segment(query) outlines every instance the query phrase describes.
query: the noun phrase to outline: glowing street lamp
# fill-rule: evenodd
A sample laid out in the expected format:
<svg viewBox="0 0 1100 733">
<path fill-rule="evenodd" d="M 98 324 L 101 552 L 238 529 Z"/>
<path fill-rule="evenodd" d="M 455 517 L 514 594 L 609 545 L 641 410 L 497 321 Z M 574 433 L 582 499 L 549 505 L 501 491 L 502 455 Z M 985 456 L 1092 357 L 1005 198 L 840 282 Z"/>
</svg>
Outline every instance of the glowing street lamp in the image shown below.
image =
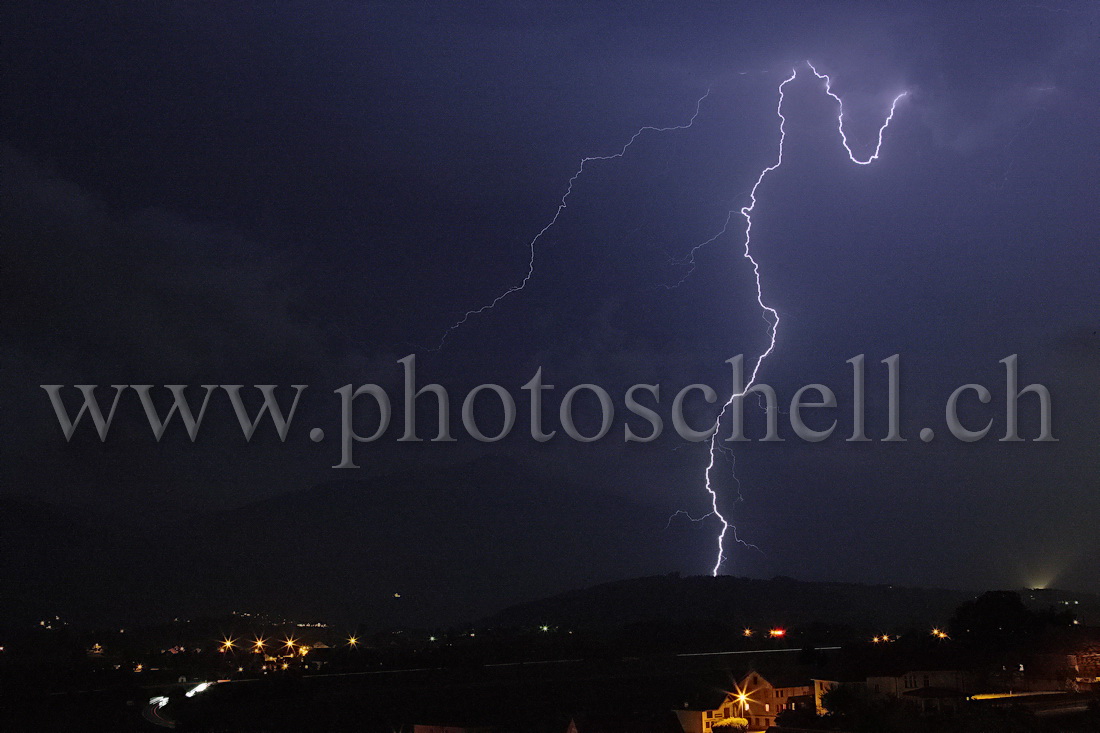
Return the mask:
<svg viewBox="0 0 1100 733">
<path fill-rule="evenodd" d="M 737 687 L 735 694 L 735 700 L 737 701 L 741 717 L 746 717 L 749 704 L 752 700 L 751 695 L 748 691 Z"/>
</svg>

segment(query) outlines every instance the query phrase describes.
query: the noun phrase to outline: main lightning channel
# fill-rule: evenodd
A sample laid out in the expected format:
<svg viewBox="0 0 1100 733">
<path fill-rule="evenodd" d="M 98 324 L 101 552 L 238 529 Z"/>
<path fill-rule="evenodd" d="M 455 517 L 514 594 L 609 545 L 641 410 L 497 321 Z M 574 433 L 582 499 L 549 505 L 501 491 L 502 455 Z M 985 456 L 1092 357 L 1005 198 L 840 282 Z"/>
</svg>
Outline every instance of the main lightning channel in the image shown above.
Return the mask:
<svg viewBox="0 0 1100 733">
<path fill-rule="evenodd" d="M 783 114 L 784 87 L 796 78 L 798 72 L 796 67 L 778 87 L 779 97 L 776 110 L 779 121 L 779 147 L 776 162 L 764 168 L 749 193 L 750 203 L 739 211 L 745 221 L 744 249 L 743 255 L 752 264 L 756 288 L 757 301 L 769 326 L 769 345 L 757 358 L 750 377 L 741 392 L 732 394 L 723 406 L 715 421 L 709 444 L 709 460 L 704 473 L 704 483 L 711 500 L 711 511 L 698 520 L 688 517 L 694 521 L 700 521 L 710 516 L 716 516 L 722 525 L 717 540 L 717 556 L 711 575 L 716 577 L 725 559 L 725 537 L 730 531 L 735 542 L 750 548 L 759 549 L 738 537 L 737 529 L 721 512 L 718 506 L 718 494 L 712 482 L 712 476 L 721 447 L 719 435 L 723 420 L 735 400 L 743 397 L 755 385 L 762 363 L 775 351 L 780 320 L 779 312 L 765 303 L 759 263 L 751 253 L 752 214 L 757 204 L 756 192 L 768 174 L 782 166 L 786 129 L 786 119 Z M 868 165 L 879 158 L 885 131 L 893 118 L 898 102 L 909 93 L 903 92 L 893 99 L 887 117 L 878 131 L 877 143 L 873 154 L 864 160 L 857 158 L 849 145 L 844 129 L 844 112 L 842 99 L 832 91 L 830 77 L 817 71 L 811 62 L 805 61 L 806 65 L 818 79 L 824 80 L 824 92 L 838 103 L 837 125 L 842 144 L 852 162 L 859 165 Z M 730 211 L 720 232 L 692 249 L 690 253 L 692 266 L 696 252 L 725 234 L 734 213 Z"/>
<path fill-rule="evenodd" d="M 702 104 L 710 94 L 710 88 L 697 100 L 693 114 L 686 123 L 668 127 L 643 126 L 634 133 L 618 152 L 608 155 L 583 157 L 576 171 L 568 180 L 566 189 L 551 219 L 534 237 L 528 244 L 529 256 L 527 271 L 519 283 L 511 286 L 497 296 L 490 302 L 478 308 L 467 311 L 445 331 L 436 347 L 428 350 L 434 352 L 442 349 L 448 337 L 473 317 L 493 309 L 499 303 L 513 293 L 524 289 L 534 274 L 536 255 L 536 246 L 541 238 L 556 224 L 563 211 L 567 208 L 567 201 L 572 193 L 574 184 L 584 172 L 587 163 L 612 160 L 624 157 L 627 151 L 644 132 L 662 133 L 687 129 L 693 126 L 700 113 Z"/>
<path fill-rule="evenodd" d="M 752 254 L 752 215 L 757 203 L 756 193 L 767 176 L 782 165 L 786 133 L 783 109 L 786 85 L 797 78 L 798 68 L 793 68 L 790 75 L 779 85 L 776 112 L 780 122 L 778 154 L 775 162 L 761 170 L 749 194 L 749 204 L 739 210 L 730 210 L 717 234 L 691 248 L 687 259 L 692 269 L 671 288 L 681 285 L 694 271 L 696 252 L 726 235 L 735 213 L 740 213 L 745 222 L 743 256 L 752 264 L 757 300 L 763 318 L 768 323 L 769 345 L 756 359 L 750 378 L 741 392 L 733 395 L 725 402 L 714 423 L 709 444 L 709 459 L 704 473 L 705 487 L 711 499 L 711 511 L 697 518 L 683 511 L 674 512 L 669 521 L 682 514 L 695 523 L 715 516 L 722 525 L 717 540 L 717 557 L 711 573 L 716 577 L 725 559 L 725 538 L 730 533 L 734 541 L 748 548 L 760 549 L 738 537 L 737 529 L 721 512 L 718 506 L 718 494 L 711 480 L 718 454 L 728 452 L 718 438 L 725 417 L 735 400 L 745 395 L 755 384 L 763 364 L 776 348 L 780 314 L 765 302 L 759 263 Z M 566 189 L 550 220 L 528 243 L 529 257 L 527 270 L 520 282 L 509 287 L 483 306 L 467 311 L 443 333 L 436 347 L 428 351 L 441 351 L 450 335 L 474 317 L 491 310 L 511 294 L 524 289 L 534 275 L 538 243 L 547 232 L 553 228 L 566 208 L 575 183 L 584 172 L 589 163 L 622 158 L 641 135 L 647 132 L 667 132 L 687 129 L 693 126 L 700 113 L 702 104 L 710 94 L 710 89 L 697 100 L 692 117 L 685 123 L 668 127 L 643 126 L 632 135 L 618 152 L 608 155 L 583 157 L 577 169 L 568 180 Z M 824 82 L 824 92 L 838 104 L 837 128 L 842 144 L 851 162 L 864 167 L 879 159 L 885 132 L 893 119 L 898 103 L 909 94 L 904 91 L 894 98 L 884 122 L 878 131 L 874 152 L 864 160 L 857 157 L 850 145 L 844 127 L 844 107 L 842 98 L 832 91 L 830 75 L 821 73 L 807 60 L 806 65 L 816 77 Z M 743 499 L 738 491 L 738 501 Z"/>
</svg>

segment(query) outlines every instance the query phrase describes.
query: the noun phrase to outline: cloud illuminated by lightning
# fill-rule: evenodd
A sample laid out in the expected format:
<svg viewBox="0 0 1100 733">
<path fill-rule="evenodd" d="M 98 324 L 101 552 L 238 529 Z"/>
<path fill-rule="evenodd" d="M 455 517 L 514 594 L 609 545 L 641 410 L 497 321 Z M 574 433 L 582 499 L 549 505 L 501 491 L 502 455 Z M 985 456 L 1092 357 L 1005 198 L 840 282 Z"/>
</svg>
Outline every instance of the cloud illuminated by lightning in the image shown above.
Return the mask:
<svg viewBox="0 0 1100 733">
<path fill-rule="evenodd" d="M 534 274 L 536 255 L 536 246 L 541 238 L 556 224 L 561 214 L 567 207 L 567 201 L 572 193 L 574 183 L 584 173 L 586 165 L 592 162 L 606 161 L 622 158 L 637 139 L 645 132 L 660 133 L 688 129 L 694 124 L 700 112 L 702 104 L 710 94 L 710 88 L 696 102 L 694 112 L 687 123 L 665 127 L 643 126 L 634 133 L 618 152 L 608 155 L 583 157 L 576 172 L 568 179 L 566 189 L 551 219 L 534 237 L 528 244 L 529 258 L 526 274 L 518 284 L 509 287 L 484 306 L 468 311 L 445 331 L 436 347 L 429 351 L 440 351 L 450 334 L 462 326 L 472 317 L 490 310 L 512 293 L 524 289 Z"/>
<path fill-rule="evenodd" d="M 765 303 L 759 263 L 751 253 L 752 214 L 757 204 L 756 192 L 768 174 L 782 166 L 786 129 L 786 119 L 783 114 L 784 87 L 797 77 L 798 69 L 792 69 L 791 74 L 779 86 L 776 112 L 779 119 L 779 144 L 776 162 L 764 168 L 760 173 L 750 192 L 748 205 L 739 210 L 745 221 L 744 248 L 743 255 L 752 265 L 755 280 L 757 301 L 769 325 L 769 345 L 757 358 L 750 377 L 747 381 L 742 392 L 732 394 L 723 406 L 716 419 L 709 443 L 709 460 L 704 473 L 704 483 L 711 500 L 711 511 L 707 516 L 716 516 L 722 525 L 717 540 L 717 557 L 711 572 L 716 577 L 725 559 L 725 540 L 727 533 L 732 531 L 733 539 L 739 544 L 758 549 L 738 537 L 736 527 L 725 518 L 718 506 L 718 494 L 712 482 L 712 475 L 721 446 L 719 435 L 723 420 L 735 400 L 744 396 L 755 383 L 763 363 L 776 347 L 780 317 L 776 310 Z M 868 165 L 879 158 L 885 131 L 892 119 L 898 102 L 909 93 L 903 92 L 894 98 L 885 121 L 879 129 L 877 143 L 873 154 L 864 160 L 857 158 L 849 145 L 844 129 L 843 100 L 831 90 L 830 76 L 820 73 L 808 60 L 806 64 L 816 77 L 824 81 L 824 91 L 838 103 L 837 125 L 842 144 L 852 162 L 861 165 Z M 731 210 L 720 233 L 691 249 L 690 256 L 693 267 L 695 253 L 702 247 L 715 241 L 726 232 L 733 215 Z"/>
</svg>

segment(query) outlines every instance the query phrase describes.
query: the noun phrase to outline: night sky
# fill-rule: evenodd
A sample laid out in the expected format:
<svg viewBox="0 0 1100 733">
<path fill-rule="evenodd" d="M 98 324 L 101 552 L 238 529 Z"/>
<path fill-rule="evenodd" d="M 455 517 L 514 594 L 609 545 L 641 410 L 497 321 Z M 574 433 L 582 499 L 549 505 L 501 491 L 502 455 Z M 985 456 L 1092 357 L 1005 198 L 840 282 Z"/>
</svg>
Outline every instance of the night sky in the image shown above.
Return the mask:
<svg viewBox="0 0 1100 733">
<path fill-rule="evenodd" d="M 435 518 L 434 493 L 407 476 L 438 476 L 488 456 L 544 487 L 573 486 L 572 509 L 658 517 L 644 538 L 623 533 L 637 521 L 586 525 L 587 567 L 548 586 L 537 579 L 571 538 L 548 536 L 509 562 L 500 597 L 520 600 L 624 572 L 620 560 L 665 532 L 678 538 L 666 554 L 645 553 L 629 572 L 709 574 L 718 523 L 662 519 L 678 510 L 705 515 L 709 501 L 700 483 L 707 449 L 669 434 L 650 444 L 623 443 L 623 391 L 633 383 L 661 383 L 663 416 L 680 387 L 703 381 L 729 396 L 728 357 L 754 358 L 768 343 L 737 216 L 727 234 L 700 251 L 691 277 L 682 259 L 747 201 L 754 180 L 778 153 L 777 85 L 799 66 L 786 91 L 786 161 L 758 190 L 752 237 L 767 300 L 782 316 L 776 349 L 759 375 L 787 401 L 806 382 L 830 384 L 840 400 L 837 434 L 823 442 L 748 443 L 736 446 L 738 492 L 727 460 L 717 472 L 722 510 L 759 551 L 734 546 L 723 573 L 964 588 L 1052 586 L 1100 592 L 1100 385 L 1099 14 L 1094 3 L 828 4 L 722 2 L 632 4 L 130 4 L 16 4 L 3 17 L 2 456 L 0 494 L 122 525 L 169 526 L 330 483 L 399 474 L 411 502 Z M 124 396 L 105 444 L 86 425 L 66 444 L 42 384 L 208 384 L 309 384 L 285 444 L 268 423 L 246 444 L 225 399 L 216 397 L 194 445 L 178 424 L 157 444 L 133 393 Z M 540 366 L 557 396 L 548 396 L 548 427 L 557 427 L 557 399 L 575 383 L 599 383 L 618 408 L 611 435 L 596 444 L 529 439 L 524 385 Z M 356 446 L 358 471 L 338 471 L 338 386 L 371 382 L 389 387 L 396 420 L 382 441 Z M 419 382 L 438 381 L 451 390 L 455 443 L 401 443 L 400 357 L 417 353 Z M 1004 357 L 1019 353 L 1022 386 L 1039 381 L 1052 391 L 1056 443 L 1003 443 Z M 490 381 L 516 396 L 520 418 L 511 437 L 489 446 L 470 439 L 458 418 L 462 395 Z M 531 282 L 438 343 L 450 325 L 524 278 L 531 240 L 550 220 L 582 156 L 613 155 L 640 127 L 684 125 L 710 89 L 690 130 L 641 134 L 622 159 L 587 164 L 555 226 L 540 239 Z M 953 388 L 972 381 L 989 386 L 994 401 L 962 414 L 973 426 L 995 417 L 989 438 L 967 445 L 947 435 L 943 407 Z M 854 152 L 866 157 L 892 97 L 906 89 L 875 165 L 853 166 L 838 141 L 835 104 L 802 64 L 807 59 L 832 76 Z M 850 357 L 867 354 L 870 443 L 850 443 Z M 885 443 L 885 357 L 901 354 L 904 443 Z M 488 525 L 536 529 L 560 501 L 512 511 L 493 503 Z M 414 547 L 431 528 L 405 516 L 390 545 Z M 1038 435 L 1036 399 L 1021 399 L 1021 435 Z M 392 520 L 365 490 L 359 507 L 380 526 Z M 369 564 L 375 533 L 342 549 Z M 5 563 L 34 566 L 24 547 L 7 542 Z M 689 414 L 701 428 L 715 413 L 697 399 Z M 410 586 L 448 581 L 416 567 Z M 750 436 L 762 433 L 763 412 L 747 409 Z M 434 435 L 434 416 L 422 415 L 420 435 Z M 462 511 L 478 511 L 479 495 L 469 491 Z M 938 429 L 933 443 L 917 439 L 922 426 Z M 316 444 L 306 436 L 317 425 L 329 436 Z M 485 425 L 500 420 L 486 404 Z"/>
</svg>

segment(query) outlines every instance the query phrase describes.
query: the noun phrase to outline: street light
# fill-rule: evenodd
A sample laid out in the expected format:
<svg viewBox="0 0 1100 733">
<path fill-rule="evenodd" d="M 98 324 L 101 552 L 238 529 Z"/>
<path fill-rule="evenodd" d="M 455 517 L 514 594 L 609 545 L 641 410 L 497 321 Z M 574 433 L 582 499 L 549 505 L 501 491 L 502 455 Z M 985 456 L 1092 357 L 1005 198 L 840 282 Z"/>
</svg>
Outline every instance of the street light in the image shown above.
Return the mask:
<svg viewBox="0 0 1100 733">
<path fill-rule="evenodd" d="M 748 706 L 752 699 L 750 693 L 745 689 L 735 686 L 735 699 L 738 705 L 740 711 L 741 717 L 746 717 L 747 715 Z"/>
</svg>

